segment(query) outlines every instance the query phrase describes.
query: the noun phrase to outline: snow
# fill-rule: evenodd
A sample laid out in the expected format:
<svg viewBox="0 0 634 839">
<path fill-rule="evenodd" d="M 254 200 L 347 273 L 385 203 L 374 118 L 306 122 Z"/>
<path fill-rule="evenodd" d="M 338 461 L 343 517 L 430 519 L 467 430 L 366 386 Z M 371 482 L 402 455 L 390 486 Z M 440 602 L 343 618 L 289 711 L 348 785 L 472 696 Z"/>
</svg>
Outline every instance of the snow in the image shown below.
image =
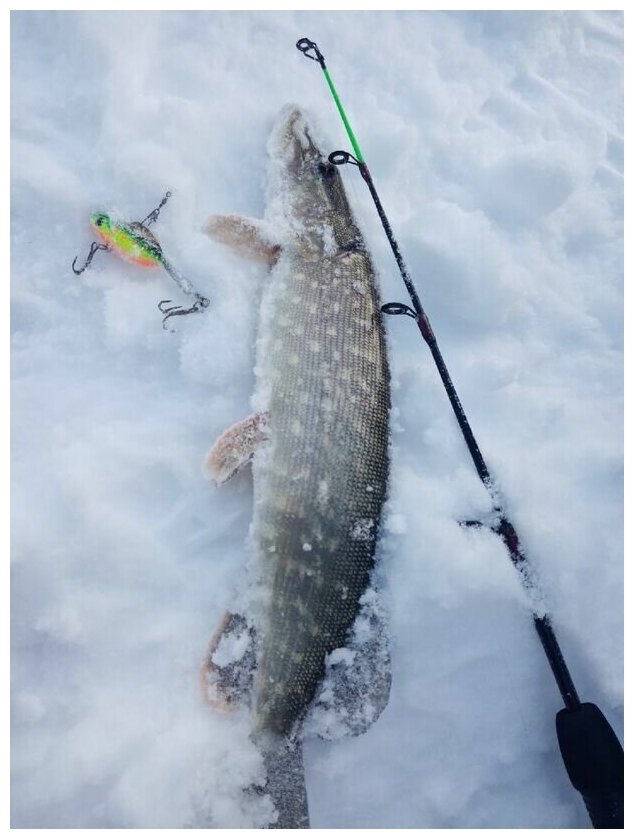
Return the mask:
<svg viewBox="0 0 634 839">
<path fill-rule="evenodd" d="M 264 214 L 266 146 L 281 105 L 296 101 L 313 114 L 328 151 L 349 146 L 320 70 L 293 46 L 302 35 L 316 40 L 327 61 L 474 430 L 538 577 L 537 601 L 525 593 L 500 541 L 488 531 L 460 528 L 458 521 L 486 516 L 489 502 L 473 468 L 428 351 L 408 318 L 388 318 L 393 390 L 391 489 L 381 549 L 381 586 L 389 621 L 392 668 L 391 700 L 377 722 L 358 738 L 306 741 L 304 762 L 313 828 L 587 828 L 584 804 L 568 783 L 556 744 L 553 720 L 562 703 L 531 624 L 530 608 L 548 608 L 582 699 L 596 702 L 623 737 L 622 485 L 623 19 L 621 12 L 362 13 L 344 12 L 12 13 L 12 826 L 49 828 L 252 827 L 267 823 L 270 803 L 240 791 L 262 779 L 262 759 L 248 739 L 247 714 L 216 715 L 201 701 L 198 672 L 210 637 L 244 578 L 252 507 L 250 477 L 245 471 L 220 488 L 202 477 L 203 456 L 219 433 L 251 412 L 258 303 L 267 267 L 242 260 L 201 233 L 210 213 Z M 89 253 L 91 212 L 140 221 L 170 189 L 174 193 L 152 229 L 169 259 L 211 302 L 205 313 L 172 319 L 174 334 L 162 330 L 159 300 L 185 302 L 165 271 L 144 271 L 101 251 L 81 278 L 69 266 Z M 349 166 L 345 184 L 376 263 L 384 301 L 407 299 L 364 183 Z M 330 664 L 348 665 L 360 657 L 343 651 Z"/>
</svg>

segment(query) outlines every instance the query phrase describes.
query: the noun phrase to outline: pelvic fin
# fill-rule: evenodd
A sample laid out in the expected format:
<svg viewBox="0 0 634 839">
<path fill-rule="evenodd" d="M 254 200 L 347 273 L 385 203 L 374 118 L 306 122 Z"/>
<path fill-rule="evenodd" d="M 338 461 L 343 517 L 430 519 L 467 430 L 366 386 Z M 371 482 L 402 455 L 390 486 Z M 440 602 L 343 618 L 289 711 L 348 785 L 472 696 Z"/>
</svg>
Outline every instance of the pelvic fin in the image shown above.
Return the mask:
<svg viewBox="0 0 634 839">
<path fill-rule="evenodd" d="M 226 482 L 249 463 L 258 447 L 268 439 L 267 424 L 267 415 L 263 413 L 254 414 L 230 427 L 218 438 L 206 456 L 204 467 L 206 474 L 219 485 Z"/>
</svg>

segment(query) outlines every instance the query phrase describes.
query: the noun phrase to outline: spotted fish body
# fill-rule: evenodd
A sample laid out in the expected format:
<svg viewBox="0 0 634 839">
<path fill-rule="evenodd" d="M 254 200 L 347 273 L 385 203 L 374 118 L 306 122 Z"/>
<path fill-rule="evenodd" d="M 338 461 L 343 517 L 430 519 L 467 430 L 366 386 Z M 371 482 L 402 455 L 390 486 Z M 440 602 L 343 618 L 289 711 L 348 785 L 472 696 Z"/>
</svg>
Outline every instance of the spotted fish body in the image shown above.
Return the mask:
<svg viewBox="0 0 634 839">
<path fill-rule="evenodd" d="M 252 534 L 259 585 L 244 586 L 236 608 L 227 614 L 211 642 L 202 673 L 204 694 L 214 707 L 226 707 L 246 693 L 251 680 L 252 737 L 261 749 L 267 771 L 266 791 L 277 809 L 275 828 L 309 827 L 301 744 L 302 724 L 325 676 L 327 654 L 347 645 L 371 577 L 388 472 L 389 373 L 374 272 L 359 229 L 354 221 L 339 172 L 318 150 L 312 129 L 298 107 L 284 110 L 270 140 L 269 193 L 264 223 L 235 216 L 212 216 L 206 228 L 210 236 L 272 266 L 262 301 L 256 370 L 255 414 L 227 430 L 210 450 L 206 465 L 215 480 L 222 483 L 252 458 L 255 502 Z M 346 675 L 332 683 L 330 707 L 345 718 L 344 728 L 355 734 L 365 729 L 385 706 L 389 692 L 389 671 L 380 633 L 363 644 L 364 685 L 353 683 Z M 247 633 L 255 642 L 243 659 L 224 667 L 215 657 L 223 636 L 241 644 Z M 377 612 L 368 622 L 381 623 Z"/>
<path fill-rule="evenodd" d="M 257 372 L 268 413 L 269 445 L 257 454 L 254 464 L 255 512 L 253 532 L 259 558 L 268 580 L 269 600 L 262 623 L 261 646 L 255 683 L 254 710 L 256 730 L 287 737 L 296 729 L 323 678 L 327 653 L 345 645 L 372 571 L 381 510 L 385 498 L 388 469 L 389 374 L 374 271 L 360 233 L 353 219 L 338 170 L 324 159 L 314 143 L 310 127 L 299 110 L 291 109 L 283 118 L 271 142 L 273 192 L 287 226 L 287 237 L 266 285 Z"/>
</svg>

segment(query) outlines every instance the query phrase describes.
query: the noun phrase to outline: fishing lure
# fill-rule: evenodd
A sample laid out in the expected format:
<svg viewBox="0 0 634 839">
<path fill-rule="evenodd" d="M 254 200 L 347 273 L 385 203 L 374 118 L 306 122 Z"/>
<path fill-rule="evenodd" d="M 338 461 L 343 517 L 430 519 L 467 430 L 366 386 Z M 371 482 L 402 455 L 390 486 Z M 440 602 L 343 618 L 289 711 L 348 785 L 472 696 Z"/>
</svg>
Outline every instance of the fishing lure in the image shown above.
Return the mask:
<svg viewBox="0 0 634 839">
<path fill-rule="evenodd" d="M 148 268 L 161 267 L 168 273 L 184 294 L 195 297 L 195 303 L 189 308 L 177 305 L 171 306 L 172 300 L 161 300 L 157 306 L 163 315 L 163 328 L 167 328 L 165 323 L 170 317 L 198 312 L 209 306 L 209 300 L 197 292 L 193 284 L 176 269 L 166 258 L 159 242 L 149 229 L 149 225 L 156 221 L 162 208 L 172 194 L 168 191 L 159 205 L 141 222 L 122 223 L 101 212 L 92 213 L 90 220 L 92 229 L 101 241 L 92 243 L 88 256 L 82 268 L 76 268 L 77 257 L 73 260 L 72 269 L 76 275 L 80 275 L 90 265 L 95 254 L 99 250 L 112 251 L 127 261 Z"/>
</svg>

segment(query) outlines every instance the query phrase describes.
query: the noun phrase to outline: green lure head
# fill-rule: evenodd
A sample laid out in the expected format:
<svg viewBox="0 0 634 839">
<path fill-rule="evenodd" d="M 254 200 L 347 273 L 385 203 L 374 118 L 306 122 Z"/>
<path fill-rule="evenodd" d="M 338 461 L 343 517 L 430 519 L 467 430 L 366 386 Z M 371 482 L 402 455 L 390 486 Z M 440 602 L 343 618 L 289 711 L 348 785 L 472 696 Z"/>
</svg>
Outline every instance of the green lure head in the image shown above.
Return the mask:
<svg viewBox="0 0 634 839">
<path fill-rule="evenodd" d="M 90 220 L 93 229 L 99 231 L 100 235 L 111 229 L 111 221 L 109 216 L 103 213 L 97 212 L 91 215 Z"/>
</svg>

